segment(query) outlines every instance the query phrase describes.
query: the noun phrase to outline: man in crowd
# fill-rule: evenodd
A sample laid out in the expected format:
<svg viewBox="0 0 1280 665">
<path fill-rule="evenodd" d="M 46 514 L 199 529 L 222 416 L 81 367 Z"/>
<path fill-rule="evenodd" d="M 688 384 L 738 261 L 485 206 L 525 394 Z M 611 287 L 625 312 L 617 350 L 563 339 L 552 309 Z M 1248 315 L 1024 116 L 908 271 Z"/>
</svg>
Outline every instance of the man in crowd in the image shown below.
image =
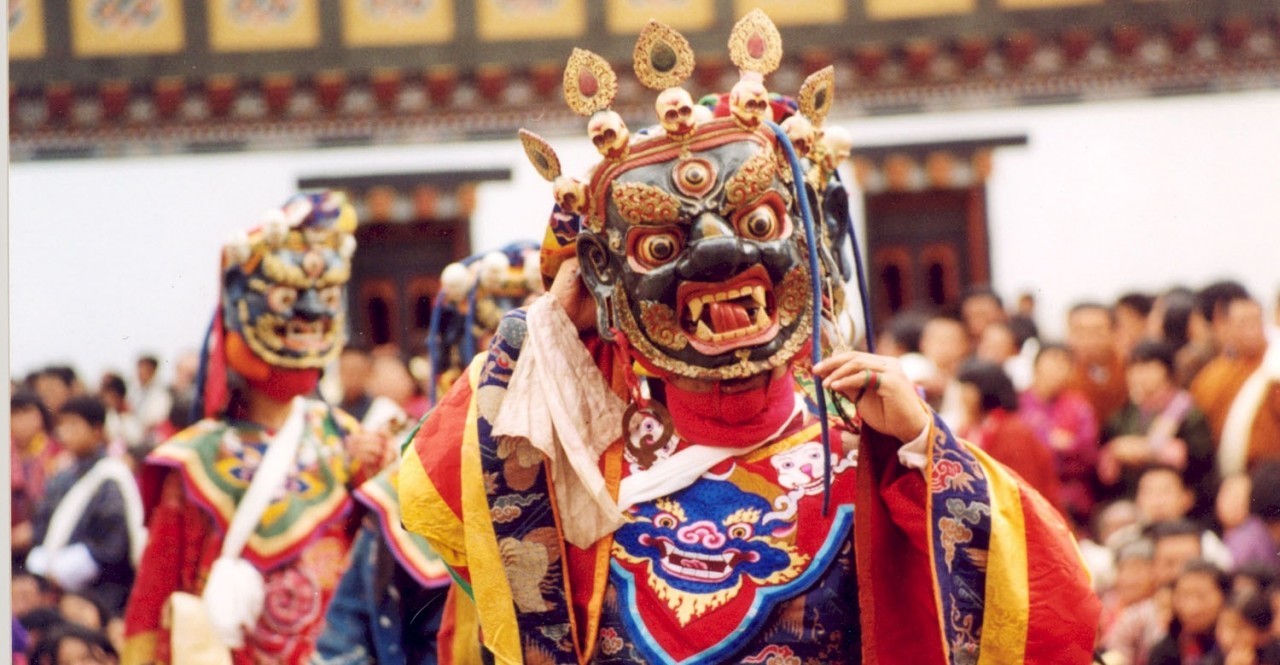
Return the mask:
<svg viewBox="0 0 1280 665">
<path fill-rule="evenodd" d="M 1122 358 L 1127 358 L 1136 344 L 1147 336 L 1148 321 L 1154 306 L 1155 298 L 1147 294 L 1136 292 L 1129 292 L 1119 297 L 1112 308 L 1115 322 L 1115 341 L 1117 354 Z"/>
<path fill-rule="evenodd" d="M 1196 494 L 1196 516 L 1207 516 L 1213 501 L 1216 484 L 1213 472 L 1213 442 L 1206 417 L 1194 404 L 1190 395 L 1174 383 L 1174 350 L 1164 342 L 1150 340 L 1139 343 L 1132 353 L 1125 373 L 1130 397 L 1124 408 L 1105 425 L 1103 432 L 1104 443 L 1097 473 L 1110 497 L 1132 497 L 1136 491 L 1138 478 L 1147 467 L 1154 464 L 1166 465 L 1182 474 L 1184 481 Z"/>
<path fill-rule="evenodd" d="M 158 374 L 159 360 L 155 355 L 145 354 L 138 358 L 136 365 L 136 381 L 131 392 L 134 396 L 135 409 L 140 422 L 145 430 L 151 430 L 168 419 L 172 398 Z"/>
<path fill-rule="evenodd" d="M 1008 316 L 1003 307 L 1003 302 L 993 290 L 986 286 L 977 286 L 969 289 L 962 298 L 960 310 L 961 316 L 973 345 L 977 345 L 988 327 L 993 324 L 1007 322 Z"/>
<path fill-rule="evenodd" d="M 1217 463 L 1219 472 L 1225 475 L 1244 471 L 1259 460 L 1280 458 L 1280 349 L 1268 349 L 1261 305 L 1245 293 L 1235 292 L 1218 300 L 1215 309 L 1218 317 L 1214 323 L 1215 335 L 1219 341 L 1219 354 L 1201 371 L 1192 384 L 1191 393 L 1196 403 L 1206 414 L 1218 444 Z"/>
<path fill-rule="evenodd" d="M 359 346 L 347 346 L 340 354 L 338 367 L 342 396 L 338 407 L 358 420 L 363 420 L 373 402 L 373 397 L 369 394 L 368 387 L 372 372 L 373 360 L 368 350 Z"/>
<path fill-rule="evenodd" d="M 1068 315 L 1067 345 L 1071 348 L 1076 360 L 1076 373 L 1072 386 L 1086 396 L 1100 422 L 1106 422 L 1122 408 L 1127 398 L 1123 358 L 1117 352 L 1115 342 L 1115 321 L 1110 310 L 1103 305 L 1094 303 L 1081 303 L 1072 307 Z"/>
<path fill-rule="evenodd" d="M 927 321 L 921 336 L 920 346 L 922 355 L 933 364 L 934 372 L 920 381 L 928 400 L 938 411 L 949 427 L 956 428 L 962 423 L 964 410 L 960 395 L 960 389 L 957 377 L 964 362 L 971 354 L 972 345 L 964 324 L 958 319 L 936 314 Z"/>
</svg>

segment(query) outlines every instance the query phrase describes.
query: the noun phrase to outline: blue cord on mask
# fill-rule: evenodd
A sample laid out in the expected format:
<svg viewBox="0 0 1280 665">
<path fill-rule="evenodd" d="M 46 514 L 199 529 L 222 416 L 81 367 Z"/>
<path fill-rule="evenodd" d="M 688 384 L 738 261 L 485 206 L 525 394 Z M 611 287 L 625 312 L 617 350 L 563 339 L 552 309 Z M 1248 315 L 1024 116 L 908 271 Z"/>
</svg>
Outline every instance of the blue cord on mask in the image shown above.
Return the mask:
<svg viewBox="0 0 1280 665">
<path fill-rule="evenodd" d="M 776 123 L 769 121 L 768 125 L 774 132 L 789 161 L 806 235 L 812 294 L 812 325 L 811 358 L 814 366 L 822 360 L 821 333 L 822 299 L 821 276 L 817 246 L 818 240 L 805 181 L 805 173 L 793 146 L 783 129 Z M 831 465 L 829 421 L 828 423 L 825 390 L 820 380 L 815 375 L 814 383 L 823 450 L 823 516 L 828 515 L 830 505 Z"/>
</svg>

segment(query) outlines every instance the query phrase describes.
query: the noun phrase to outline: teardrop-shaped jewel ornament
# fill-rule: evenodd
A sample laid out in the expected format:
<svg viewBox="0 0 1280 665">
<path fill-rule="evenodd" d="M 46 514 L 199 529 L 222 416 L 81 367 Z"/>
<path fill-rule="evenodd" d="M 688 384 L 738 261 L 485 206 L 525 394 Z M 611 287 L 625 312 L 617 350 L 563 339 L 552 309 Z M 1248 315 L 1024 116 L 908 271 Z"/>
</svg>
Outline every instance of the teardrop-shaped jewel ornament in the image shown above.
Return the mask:
<svg viewBox="0 0 1280 665">
<path fill-rule="evenodd" d="M 563 90 L 566 103 L 577 114 L 588 117 L 599 111 L 607 109 L 612 103 L 617 93 L 617 76 L 608 63 L 599 55 L 583 49 L 575 49 L 567 62 L 563 80 Z"/>
<path fill-rule="evenodd" d="M 732 60 L 738 68 L 744 71 L 767 75 L 776 70 L 780 64 L 782 55 L 782 43 L 781 36 L 773 22 L 760 10 L 756 9 L 743 16 L 734 27 L 729 40 L 729 49 Z"/>
<path fill-rule="evenodd" d="M 650 20 L 638 37 L 633 53 L 633 67 L 638 80 L 648 89 L 661 90 L 679 86 L 690 77 L 694 69 L 695 57 L 692 49 L 686 38 L 676 30 L 656 20 Z"/>
<path fill-rule="evenodd" d="M 821 127 L 825 120 L 834 102 L 834 70 L 833 66 L 828 66 L 806 77 L 798 96 L 799 111 L 816 127 Z"/>
<path fill-rule="evenodd" d="M 561 165 L 557 155 L 554 150 L 546 140 L 536 134 L 522 128 L 519 132 L 519 136 L 527 157 L 531 163 L 542 177 L 549 182 L 553 182 L 562 174 Z"/>
</svg>

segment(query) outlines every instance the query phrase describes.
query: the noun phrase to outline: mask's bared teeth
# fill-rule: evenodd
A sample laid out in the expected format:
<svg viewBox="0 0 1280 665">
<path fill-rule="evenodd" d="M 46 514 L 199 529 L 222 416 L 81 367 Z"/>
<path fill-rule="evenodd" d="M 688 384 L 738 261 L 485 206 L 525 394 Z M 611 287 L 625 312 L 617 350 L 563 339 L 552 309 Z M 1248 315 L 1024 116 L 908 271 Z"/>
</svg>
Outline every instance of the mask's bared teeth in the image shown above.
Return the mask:
<svg viewBox="0 0 1280 665">
<path fill-rule="evenodd" d="M 765 292 L 763 286 L 756 286 L 751 289 L 751 294 L 756 304 L 763 310 L 767 305 Z"/>
<path fill-rule="evenodd" d="M 701 317 L 704 306 L 704 304 L 701 299 L 693 299 L 688 304 L 691 321 L 698 321 Z"/>
<path fill-rule="evenodd" d="M 703 341 L 712 341 L 714 334 L 705 322 L 699 321 L 697 323 L 696 336 Z"/>
<path fill-rule="evenodd" d="M 768 327 L 771 322 L 762 305 L 760 308 L 756 310 L 755 323 L 756 330 L 761 330 Z"/>
</svg>

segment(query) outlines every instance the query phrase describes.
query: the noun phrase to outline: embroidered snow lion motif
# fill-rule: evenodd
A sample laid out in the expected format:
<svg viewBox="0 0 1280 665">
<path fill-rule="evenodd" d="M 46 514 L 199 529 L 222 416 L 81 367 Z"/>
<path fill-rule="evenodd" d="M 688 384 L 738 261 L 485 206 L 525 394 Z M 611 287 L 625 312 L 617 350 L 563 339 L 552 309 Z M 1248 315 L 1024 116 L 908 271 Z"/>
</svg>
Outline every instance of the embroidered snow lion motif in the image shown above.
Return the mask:
<svg viewBox="0 0 1280 665">
<path fill-rule="evenodd" d="M 763 522 L 763 518 L 773 509 L 766 498 L 743 491 L 729 481 L 705 479 L 669 497 L 633 507 L 629 511 L 629 522 L 615 534 L 614 554 L 620 561 L 646 566 L 648 583 L 660 599 L 666 602 L 682 626 L 736 596 L 746 579 L 756 586 L 779 585 L 795 579 L 809 558 L 777 535 L 792 532 L 795 526 L 789 521 Z"/>
<path fill-rule="evenodd" d="M 548 576 L 552 566 L 559 562 L 559 551 L 555 543 L 555 530 L 548 527 L 531 530 L 521 541 L 514 538 L 504 538 L 499 543 L 499 552 L 507 572 L 514 603 L 522 613 L 551 611 L 556 605 L 546 599 Z"/>
</svg>

